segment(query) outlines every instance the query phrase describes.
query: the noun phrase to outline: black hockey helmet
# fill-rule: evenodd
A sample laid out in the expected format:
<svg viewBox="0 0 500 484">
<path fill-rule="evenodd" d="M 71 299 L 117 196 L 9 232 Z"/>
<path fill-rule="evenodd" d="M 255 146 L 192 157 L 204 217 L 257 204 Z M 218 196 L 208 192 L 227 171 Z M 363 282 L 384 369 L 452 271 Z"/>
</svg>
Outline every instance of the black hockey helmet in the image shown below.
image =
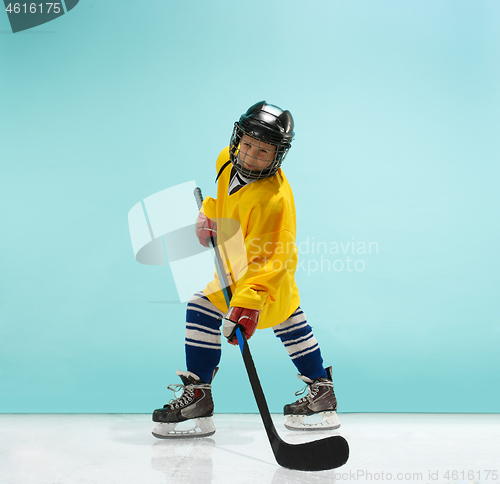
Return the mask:
<svg viewBox="0 0 500 484">
<path fill-rule="evenodd" d="M 231 162 L 237 171 L 244 176 L 251 179 L 259 179 L 274 176 L 279 168 L 290 148 L 294 135 L 294 123 L 292 115 L 288 110 L 284 111 L 277 106 L 261 101 L 250 107 L 234 126 L 229 149 Z M 272 145 L 276 151 L 271 150 L 269 160 L 265 160 L 265 166 L 260 166 L 262 162 L 254 158 L 254 163 L 249 163 L 249 157 L 245 154 L 245 166 L 240 158 L 241 141 L 245 134 L 252 139 L 251 145 L 256 149 L 265 149 Z"/>
</svg>

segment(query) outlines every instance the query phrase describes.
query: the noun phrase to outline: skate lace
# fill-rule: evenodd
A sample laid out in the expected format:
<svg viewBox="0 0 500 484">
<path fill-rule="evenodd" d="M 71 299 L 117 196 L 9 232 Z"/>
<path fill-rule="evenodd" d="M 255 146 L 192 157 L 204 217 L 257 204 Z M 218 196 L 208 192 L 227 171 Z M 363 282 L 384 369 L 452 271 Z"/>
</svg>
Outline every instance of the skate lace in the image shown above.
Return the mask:
<svg viewBox="0 0 500 484">
<path fill-rule="evenodd" d="M 300 390 L 294 393 L 297 396 L 302 395 L 308 389 L 308 394 L 298 400 L 297 405 L 306 401 L 312 401 L 317 394 L 319 393 L 320 389 L 320 385 L 329 386 L 333 386 L 332 382 L 326 381 L 320 381 L 308 384 Z"/>
<path fill-rule="evenodd" d="M 164 407 L 168 406 L 173 410 L 174 409 L 181 408 L 192 402 L 195 394 L 194 389 L 191 385 L 185 386 L 181 384 L 171 384 L 173 385 L 168 385 L 168 389 L 174 392 L 174 399 L 171 399 L 169 403 Z M 177 398 L 177 392 L 182 390 L 183 391 L 182 395 Z"/>
</svg>

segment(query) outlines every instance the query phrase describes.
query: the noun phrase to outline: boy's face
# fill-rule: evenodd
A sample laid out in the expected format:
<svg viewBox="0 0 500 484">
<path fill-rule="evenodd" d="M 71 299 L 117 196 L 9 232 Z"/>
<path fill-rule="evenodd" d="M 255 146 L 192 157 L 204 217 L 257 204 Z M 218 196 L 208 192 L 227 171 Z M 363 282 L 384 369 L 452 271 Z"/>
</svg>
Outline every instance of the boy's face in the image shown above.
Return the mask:
<svg viewBox="0 0 500 484">
<path fill-rule="evenodd" d="M 241 139 L 238 157 L 244 168 L 251 171 L 261 171 L 266 169 L 271 164 L 275 157 L 276 153 L 276 146 L 263 142 L 244 134 Z"/>
</svg>

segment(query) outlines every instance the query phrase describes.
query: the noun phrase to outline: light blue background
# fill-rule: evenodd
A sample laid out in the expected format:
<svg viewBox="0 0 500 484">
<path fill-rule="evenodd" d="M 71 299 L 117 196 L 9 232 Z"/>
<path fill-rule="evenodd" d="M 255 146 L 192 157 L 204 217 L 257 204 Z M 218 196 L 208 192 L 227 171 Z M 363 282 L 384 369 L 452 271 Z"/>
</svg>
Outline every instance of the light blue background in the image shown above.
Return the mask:
<svg viewBox="0 0 500 484">
<path fill-rule="evenodd" d="M 1 192 L 0 275 L 0 412 L 149 412 L 173 397 L 165 385 L 179 381 L 174 370 L 184 368 L 184 313 L 167 266 L 143 266 L 134 261 L 126 214 L 140 200 L 163 189 L 195 178 L 206 195 L 215 195 L 215 157 L 229 140 L 233 122 L 253 103 L 263 99 L 293 111 L 297 136 L 284 168 L 296 196 L 299 242 L 372 242 L 378 244 L 378 253 L 350 256 L 365 261 L 364 271 L 297 272 L 303 307 L 321 345 L 326 365 L 332 365 L 341 412 L 498 412 L 500 408 L 499 250 L 500 6 L 497 0 L 452 0 L 202 1 L 81 1 L 74 10 L 56 20 L 24 33 L 11 34 L 6 14 L 0 12 L 0 188 Z M 280 343 L 269 330 L 258 332 L 250 344 L 272 412 L 279 412 L 302 385 Z M 222 366 L 214 385 L 217 412 L 257 412 L 238 350 L 224 343 Z M 300 259 L 313 266 L 319 254 L 305 253 Z M 333 261 L 347 258 L 347 253 L 327 256 Z"/>
</svg>

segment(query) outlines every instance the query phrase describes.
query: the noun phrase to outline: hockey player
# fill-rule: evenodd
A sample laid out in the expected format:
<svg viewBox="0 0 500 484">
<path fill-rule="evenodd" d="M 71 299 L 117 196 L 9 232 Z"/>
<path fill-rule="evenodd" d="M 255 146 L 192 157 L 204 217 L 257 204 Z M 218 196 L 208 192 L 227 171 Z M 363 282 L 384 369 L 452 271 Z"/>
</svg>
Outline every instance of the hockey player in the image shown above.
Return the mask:
<svg viewBox="0 0 500 484">
<path fill-rule="evenodd" d="M 294 123 L 291 113 L 263 101 L 255 104 L 235 123 L 229 146 L 220 153 L 216 163 L 218 187 L 216 199 L 207 197 L 199 214 L 195 230 L 201 244 L 207 247 L 210 236 L 222 247 L 233 236 L 235 222 L 242 237 L 242 248 L 231 261 L 225 260 L 231 280 L 232 299 L 228 309 L 217 275 L 205 289 L 192 297 L 187 306 L 185 349 L 186 353 L 187 371 L 177 371 L 183 385 L 168 386 L 172 391 L 182 390 L 182 395 L 153 413 L 154 428 L 152 434 L 159 438 L 208 436 L 216 432 L 211 418 L 214 408 L 211 392 L 211 384 L 221 357 L 221 331 L 231 344 L 237 344 L 235 334 L 236 324 L 243 326 L 247 339 L 251 338 L 257 328 L 262 329 L 272 327 L 275 334 L 282 342 L 299 372 L 298 377 L 307 385 L 298 395 L 307 390 L 307 394 L 295 402 L 284 406 L 285 426 L 290 430 L 335 429 L 341 425 L 336 413 L 337 403 L 333 387 L 331 367 L 325 369 L 318 344 L 299 304 L 299 294 L 294 275 L 298 260 L 298 251 L 295 244 L 296 230 L 295 208 L 292 190 L 280 166 L 289 151 L 294 134 Z M 178 423 L 193 419 L 195 427 L 188 430 L 176 430 Z M 322 418 L 318 423 L 311 423 L 309 417 L 317 413 Z"/>
</svg>

